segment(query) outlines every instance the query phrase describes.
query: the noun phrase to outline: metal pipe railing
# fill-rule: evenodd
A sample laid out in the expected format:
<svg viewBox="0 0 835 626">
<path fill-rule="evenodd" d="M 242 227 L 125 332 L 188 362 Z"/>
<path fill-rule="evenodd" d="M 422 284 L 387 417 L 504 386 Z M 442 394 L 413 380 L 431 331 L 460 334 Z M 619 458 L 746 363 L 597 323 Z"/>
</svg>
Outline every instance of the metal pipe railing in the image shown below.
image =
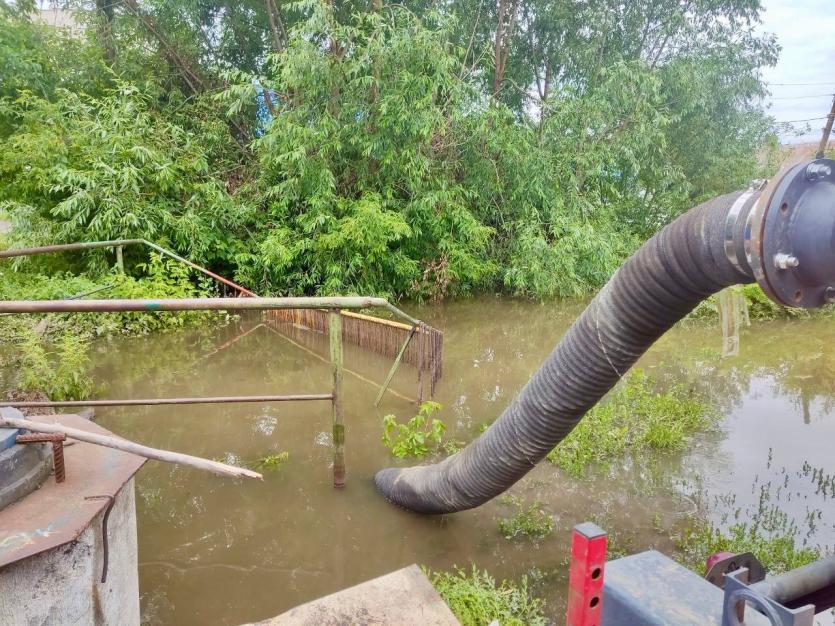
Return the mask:
<svg viewBox="0 0 835 626">
<path fill-rule="evenodd" d="M 137 399 L 74 400 L 58 401 L 38 401 L 0 402 L 0 407 L 27 408 L 89 407 L 134 406 L 181 405 L 208 404 L 249 403 L 293 402 L 333 400 L 333 393 L 318 394 L 262 395 L 237 396 L 161 398 Z"/>
<path fill-rule="evenodd" d="M 275 401 L 286 401 L 290 398 L 308 400 L 330 400 L 332 405 L 333 467 L 333 482 L 336 487 L 344 486 L 346 473 L 344 452 L 345 432 L 342 402 L 343 354 L 340 309 L 383 308 L 417 325 L 422 323 L 392 305 L 385 298 L 365 297 L 344 297 L 256 298 L 211 298 L 136 300 L 117 299 L 113 300 L 54 300 L 32 301 L 0 301 L 0 313 L 79 313 L 102 312 L 138 312 L 236 310 L 319 309 L 329 310 L 329 330 L 330 358 L 332 366 L 332 393 L 312 396 L 270 396 L 230 398 L 182 398 L 151 400 L 114 400 L 14 403 L 3 405 L 25 408 L 64 406 L 117 406 L 210 403 L 244 401 L 259 402 L 271 398 Z"/>
<path fill-rule="evenodd" d="M 188 260 L 165 248 L 144 239 L 123 239 L 121 240 L 114 240 L 90 242 L 80 242 L 65 244 L 59 244 L 28 248 L 12 249 L 0 251 L 0 258 L 10 258 L 73 251 L 82 251 L 105 248 L 116 248 L 119 255 L 121 248 L 132 245 L 145 245 L 158 252 L 190 267 L 208 276 L 221 283 L 233 288 L 249 297 L 258 297 L 255 293 L 238 284 Z"/>
<path fill-rule="evenodd" d="M 835 606 L 835 554 L 751 585 L 751 589 L 780 603 L 792 607 L 796 607 L 808 604 L 815 604 L 817 613 Z"/>
<path fill-rule="evenodd" d="M 329 309 L 356 309 L 381 308 L 414 324 L 421 325 L 420 321 L 392 305 L 385 298 L 349 296 L 345 297 L 323 297 L 235 298 L 144 299 L 135 300 L 127 299 L 99 300 L 34 300 L 0 301 L 0 312 L 19 313 L 114 312 L 202 311 L 219 310 Z"/>
<path fill-rule="evenodd" d="M 0 259 L 70 251 L 78 251 L 114 247 L 117 251 L 117 264 L 122 268 L 122 248 L 129 245 L 145 245 L 158 252 L 176 260 L 236 290 L 249 298 L 229 298 L 74 300 L 34 300 L 0 301 L 0 314 L 47 313 L 132 312 L 243 310 L 316 309 L 328 311 L 328 330 L 332 371 L 332 392 L 328 394 L 143 399 L 114 400 L 19 402 L 0 403 L 0 406 L 23 408 L 86 407 L 105 406 L 138 406 L 233 403 L 242 402 L 268 402 L 330 400 L 332 404 L 333 440 L 334 450 L 333 473 L 334 486 L 341 487 L 345 483 L 344 444 L 345 436 L 342 400 L 343 355 L 341 309 L 381 308 L 409 323 L 412 328 L 424 328 L 422 322 L 396 307 L 383 298 L 371 297 L 307 297 L 261 298 L 251 291 L 164 248 L 142 238 L 65 244 L 0 251 Z M 422 379 L 419 365 L 419 385 L 422 391 Z M 399 357 L 393 369 L 399 364 Z"/>
</svg>

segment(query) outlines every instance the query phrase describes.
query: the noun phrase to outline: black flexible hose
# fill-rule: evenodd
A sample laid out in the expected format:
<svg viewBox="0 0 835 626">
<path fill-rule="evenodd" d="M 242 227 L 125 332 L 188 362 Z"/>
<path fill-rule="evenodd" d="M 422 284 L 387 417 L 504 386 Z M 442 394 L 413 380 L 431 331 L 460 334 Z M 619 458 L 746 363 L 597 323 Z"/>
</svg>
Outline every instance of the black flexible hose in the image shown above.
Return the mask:
<svg viewBox="0 0 835 626">
<path fill-rule="evenodd" d="M 756 193 L 742 207 L 736 202 L 739 192 L 711 200 L 690 210 L 655 235 L 626 262 L 596 296 L 512 403 L 489 429 L 460 452 L 435 465 L 380 470 L 375 477 L 376 486 L 389 501 L 419 513 L 448 513 L 476 507 L 505 491 L 529 471 L 572 430 L 586 412 L 603 397 L 655 341 L 706 297 L 728 286 L 755 280 L 741 250 L 741 235 L 748 212 L 755 203 Z M 724 250 L 729 212 L 736 252 L 733 263 Z"/>
</svg>

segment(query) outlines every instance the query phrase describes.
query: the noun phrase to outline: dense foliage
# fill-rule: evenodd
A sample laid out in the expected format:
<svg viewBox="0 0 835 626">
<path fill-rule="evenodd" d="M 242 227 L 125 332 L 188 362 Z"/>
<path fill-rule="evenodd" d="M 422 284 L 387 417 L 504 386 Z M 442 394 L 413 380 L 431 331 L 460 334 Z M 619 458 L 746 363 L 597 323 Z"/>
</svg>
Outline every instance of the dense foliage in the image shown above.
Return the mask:
<svg viewBox="0 0 835 626">
<path fill-rule="evenodd" d="M 772 128 L 757 103 L 764 92 L 760 68 L 776 61 L 776 42 L 754 32 L 760 10 L 759 0 L 604 2 L 501 0 L 491 3 L 458 0 L 439 6 L 416 2 L 394 5 L 308 0 L 293 3 L 129 0 L 120 3 L 71 1 L 77 27 L 69 31 L 42 25 L 32 2 L 0 3 L 0 201 L 15 223 L 13 244 L 132 237 L 147 237 L 233 276 L 263 294 L 365 293 L 430 299 L 488 290 L 540 297 L 578 295 L 598 287 L 642 240 L 697 200 L 741 186 L 756 173 L 755 155 Z M 100 255 L 91 257 L 73 271 L 103 272 Z"/>
</svg>

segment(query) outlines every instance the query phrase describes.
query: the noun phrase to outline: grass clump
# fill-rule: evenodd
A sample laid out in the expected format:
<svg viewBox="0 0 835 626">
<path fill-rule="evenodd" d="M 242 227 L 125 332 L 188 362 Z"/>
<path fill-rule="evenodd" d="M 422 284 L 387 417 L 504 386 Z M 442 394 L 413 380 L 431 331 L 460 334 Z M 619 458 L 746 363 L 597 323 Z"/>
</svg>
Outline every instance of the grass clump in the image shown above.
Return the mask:
<svg viewBox="0 0 835 626">
<path fill-rule="evenodd" d="M 724 551 L 740 553 L 750 552 L 756 556 L 770 574 L 778 574 L 802 566 L 820 558 L 820 550 L 811 546 L 796 546 L 796 533 L 778 534 L 767 532 L 757 525 L 744 522 L 733 525 L 724 531 L 705 520 L 687 531 L 679 542 L 679 546 L 684 552 L 686 565 L 692 570 L 703 573 L 707 558 L 714 553 Z"/>
<path fill-rule="evenodd" d="M 723 529 L 728 520 L 726 515 L 719 526 L 708 520 L 699 521 L 685 531 L 677 541 L 679 549 L 683 552 L 685 565 L 698 572 L 703 572 L 707 558 L 717 551 L 750 552 L 756 556 L 769 574 L 779 574 L 809 563 L 821 557 L 820 549 L 801 540 L 797 524 L 777 505 L 770 503 L 771 495 L 767 486 L 761 486 L 757 509 L 753 511 L 736 509 L 734 523 Z"/>
<path fill-rule="evenodd" d="M 522 508 L 512 517 L 499 519 L 497 522 L 499 530 L 506 539 L 513 539 L 521 536 L 536 539 L 543 539 L 551 535 L 554 529 L 554 518 L 544 510 L 542 502 L 535 502 L 526 508 Z"/>
<path fill-rule="evenodd" d="M 499 584 L 485 571 L 479 571 L 474 565 L 470 573 L 457 568 L 452 572 L 432 572 L 424 570 L 435 588 L 463 626 L 485 626 L 497 620 L 501 626 L 543 626 L 548 623 L 543 613 L 544 602 L 531 596 L 528 590 L 527 577 L 523 577 L 518 584 L 506 581 Z"/>
<path fill-rule="evenodd" d="M 384 432 L 382 438 L 383 443 L 397 458 L 422 458 L 432 451 L 443 449 L 443 434 L 447 426 L 440 420 L 431 417 L 435 412 L 441 409 L 441 404 L 434 402 L 428 401 L 421 404 L 418 414 L 413 417 L 405 424 L 398 423 L 394 415 L 388 415 L 384 417 L 383 422 Z"/>
<path fill-rule="evenodd" d="M 591 464 L 607 464 L 629 452 L 634 454 L 646 450 L 674 450 L 682 448 L 688 436 L 714 423 L 714 415 L 706 404 L 683 385 L 676 385 L 661 393 L 655 392 L 653 379 L 641 370 L 637 370 L 618 386 L 606 402 L 592 408 L 573 431 L 547 455 L 548 460 L 574 476 L 582 476 Z"/>
</svg>

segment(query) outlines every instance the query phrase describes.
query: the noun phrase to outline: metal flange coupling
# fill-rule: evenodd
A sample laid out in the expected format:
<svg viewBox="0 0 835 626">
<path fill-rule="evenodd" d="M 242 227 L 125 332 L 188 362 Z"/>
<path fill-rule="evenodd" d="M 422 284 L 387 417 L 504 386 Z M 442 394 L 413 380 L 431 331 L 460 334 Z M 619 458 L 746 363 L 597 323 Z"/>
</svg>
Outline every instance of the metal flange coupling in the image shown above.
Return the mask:
<svg viewBox="0 0 835 626">
<path fill-rule="evenodd" d="M 775 301 L 790 307 L 814 308 L 835 302 L 835 160 L 819 159 L 794 166 L 772 187 L 773 191 L 761 199 L 759 205 L 750 212 L 745 228 L 745 252 L 747 260 L 760 286 Z"/>
</svg>

